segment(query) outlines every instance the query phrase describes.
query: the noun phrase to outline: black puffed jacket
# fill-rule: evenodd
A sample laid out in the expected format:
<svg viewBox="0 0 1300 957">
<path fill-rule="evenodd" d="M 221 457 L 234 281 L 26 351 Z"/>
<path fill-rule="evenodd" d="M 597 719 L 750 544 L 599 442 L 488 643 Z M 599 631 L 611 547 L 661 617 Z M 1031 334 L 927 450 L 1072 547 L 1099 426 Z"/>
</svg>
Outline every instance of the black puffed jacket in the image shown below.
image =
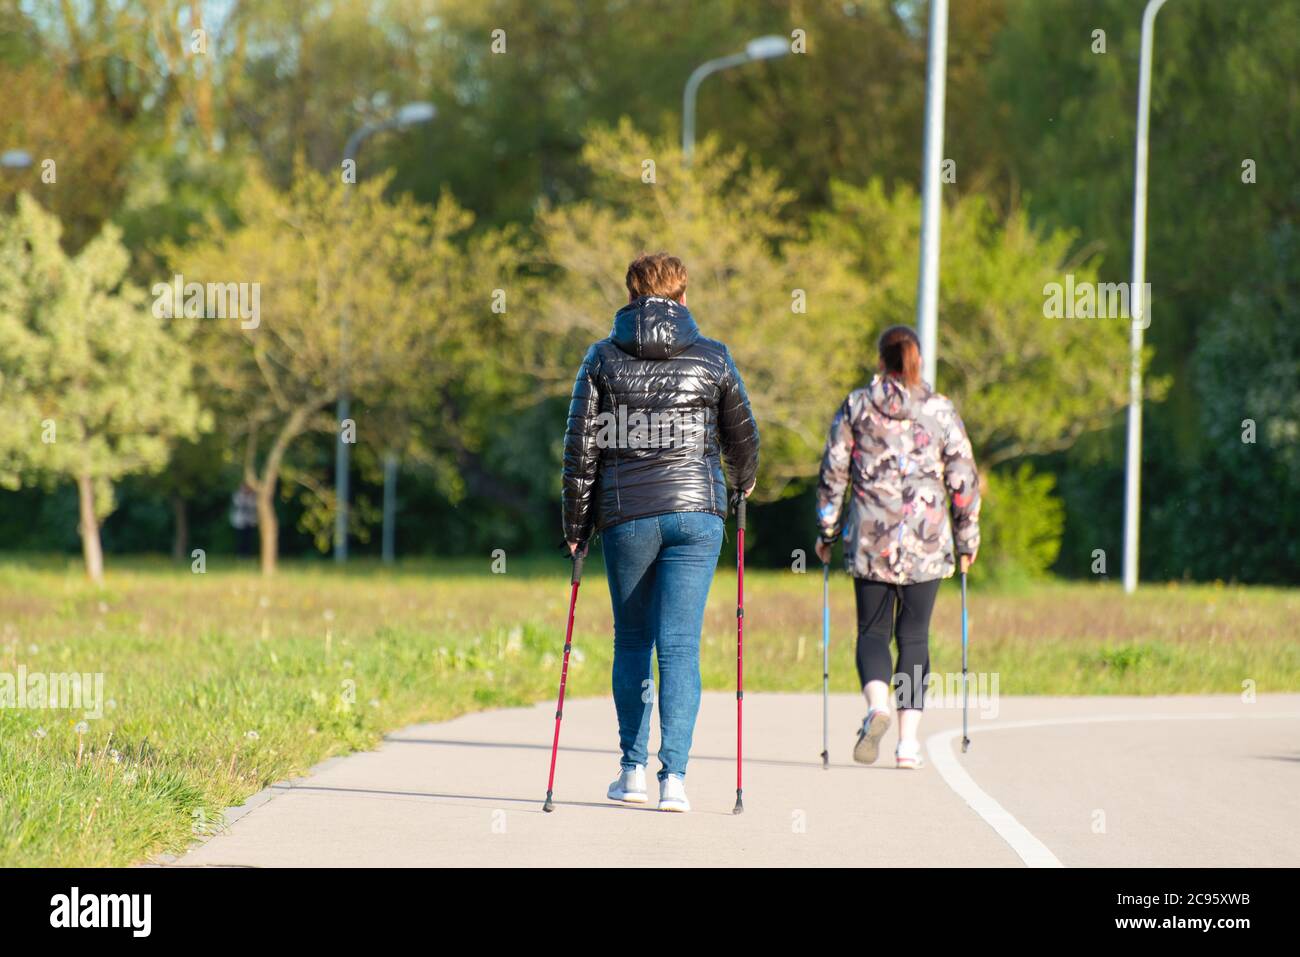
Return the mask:
<svg viewBox="0 0 1300 957">
<path fill-rule="evenodd" d="M 746 491 L 753 483 L 758 466 L 759 434 L 742 378 L 725 344 L 703 336 L 688 309 L 674 300 L 643 296 L 616 312 L 611 334 L 590 347 L 577 374 L 569 410 L 564 449 L 563 488 L 563 528 L 566 541 L 586 542 L 603 528 L 633 519 L 680 511 L 708 511 L 726 518 L 729 488 Z"/>
</svg>

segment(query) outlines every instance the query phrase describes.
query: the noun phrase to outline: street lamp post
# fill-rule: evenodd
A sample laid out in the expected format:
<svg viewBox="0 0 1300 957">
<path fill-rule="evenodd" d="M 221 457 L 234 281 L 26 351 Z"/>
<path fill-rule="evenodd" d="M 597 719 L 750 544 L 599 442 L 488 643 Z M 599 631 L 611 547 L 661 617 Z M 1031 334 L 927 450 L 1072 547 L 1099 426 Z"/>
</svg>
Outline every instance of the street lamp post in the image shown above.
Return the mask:
<svg viewBox="0 0 1300 957">
<path fill-rule="evenodd" d="M 920 263 L 916 312 L 924 379 L 934 387 L 936 372 L 937 314 L 941 221 L 941 174 L 944 134 L 948 0 L 930 0 L 928 69 L 925 122 Z"/>
<path fill-rule="evenodd" d="M 742 52 L 708 61 L 696 68 L 689 77 L 684 90 L 683 102 L 682 150 L 685 165 L 689 168 L 693 159 L 696 125 L 696 99 L 699 86 L 707 76 L 728 68 L 759 60 L 778 58 L 790 54 L 790 46 L 786 38 L 778 35 L 768 35 L 749 41 Z"/>
<path fill-rule="evenodd" d="M 349 418 L 350 404 L 346 381 L 347 319 L 345 312 L 340 321 L 340 349 L 344 379 L 337 406 L 337 414 L 339 433 L 336 449 L 336 467 L 335 486 L 337 502 L 334 538 L 334 558 L 337 563 L 346 563 L 348 553 L 347 536 L 349 501 L 349 472 L 350 444 L 344 441 L 343 423 Z M 413 102 L 403 106 L 391 117 L 378 122 L 365 124 L 350 136 L 344 147 L 344 163 L 351 162 L 355 171 L 356 156 L 362 143 L 375 134 L 389 130 L 402 129 L 432 121 L 437 114 L 433 104 L 425 102 Z M 384 540 L 386 556 L 393 538 L 392 529 L 388 527 L 395 512 L 390 496 L 395 496 L 396 476 L 396 463 L 391 455 L 385 458 Z"/>
<path fill-rule="evenodd" d="M 1145 261 L 1151 66 L 1155 17 L 1167 0 L 1149 0 L 1144 10 L 1142 22 L 1137 115 L 1132 265 L 1129 390 L 1130 396 L 1127 425 L 1123 551 L 1123 588 L 1129 595 L 1136 590 L 1138 577 L 1142 404 L 1142 382 L 1141 359 L 1145 326 L 1149 325 L 1150 307 L 1145 295 Z"/>
</svg>

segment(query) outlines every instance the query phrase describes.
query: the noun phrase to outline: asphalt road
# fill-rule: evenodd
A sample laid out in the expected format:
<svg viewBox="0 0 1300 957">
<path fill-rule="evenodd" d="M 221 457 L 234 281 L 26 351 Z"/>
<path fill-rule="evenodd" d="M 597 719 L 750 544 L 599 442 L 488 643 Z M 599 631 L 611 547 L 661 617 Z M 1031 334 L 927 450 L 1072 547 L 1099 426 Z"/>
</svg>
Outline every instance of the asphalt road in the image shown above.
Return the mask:
<svg viewBox="0 0 1300 957">
<path fill-rule="evenodd" d="M 332 760 L 288 784 L 273 786 L 233 814 L 229 827 L 174 862 L 181 866 L 786 866 L 1300 866 L 1300 695 L 1262 695 L 1252 704 L 1233 696 L 1011 698 L 971 703 L 971 750 L 960 753 L 960 707 L 929 708 L 921 731 L 928 764 L 918 772 L 893 768 L 894 731 L 887 736 L 877 765 L 861 767 L 850 760 L 854 734 L 864 709 L 857 696 L 831 697 L 831 769 L 821 768 L 821 696 L 749 693 L 745 696 L 745 813 L 735 816 L 735 698 L 727 693 L 705 694 L 686 782 L 694 810 L 685 815 L 657 812 L 653 776 L 649 806 L 613 805 L 604 795 L 618 765 L 612 700 L 566 701 L 553 814 L 543 814 L 554 705 L 480 713 L 394 732 L 378 750 Z"/>
</svg>

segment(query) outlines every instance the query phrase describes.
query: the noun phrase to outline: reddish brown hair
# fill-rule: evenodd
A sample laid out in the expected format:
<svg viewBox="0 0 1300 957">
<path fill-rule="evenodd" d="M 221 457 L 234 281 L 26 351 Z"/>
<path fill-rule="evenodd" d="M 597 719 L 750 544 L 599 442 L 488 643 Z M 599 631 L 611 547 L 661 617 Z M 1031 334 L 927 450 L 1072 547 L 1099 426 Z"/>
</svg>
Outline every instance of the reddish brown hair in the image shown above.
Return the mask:
<svg viewBox="0 0 1300 957">
<path fill-rule="evenodd" d="M 642 254 L 631 262 L 626 272 L 626 284 L 631 300 L 647 296 L 656 296 L 680 301 L 685 292 L 687 284 L 687 272 L 681 259 L 661 252 L 653 254 Z"/>
<path fill-rule="evenodd" d="M 912 328 L 904 325 L 897 325 L 887 329 L 881 334 L 878 345 L 880 359 L 887 372 L 899 378 L 909 387 L 915 387 L 921 383 L 921 361 L 918 337 Z"/>
</svg>

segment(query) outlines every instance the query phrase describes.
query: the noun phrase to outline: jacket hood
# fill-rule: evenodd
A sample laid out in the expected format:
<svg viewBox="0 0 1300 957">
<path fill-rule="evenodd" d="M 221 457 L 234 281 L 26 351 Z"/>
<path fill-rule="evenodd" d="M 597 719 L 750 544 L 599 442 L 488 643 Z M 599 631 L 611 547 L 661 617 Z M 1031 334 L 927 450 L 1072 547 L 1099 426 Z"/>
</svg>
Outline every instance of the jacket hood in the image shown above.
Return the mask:
<svg viewBox="0 0 1300 957">
<path fill-rule="evenodd" d="M 662 359 L 674 357 L 693 345 L 700 337 L 700 331 L 689 311 L 682 303 L 659 297 L 642 297 L 626 305 L 615 314 L 610 339 L 621 350 L 639 359 Z"/>
<path fill-rule="evenodd" d="M 916 387 L 910 389 L 900 380 L 892 375 L 876 374 L 867 387 L 868 395 L 873 406 L 884 416 L 894 419 L 915 419 L 930 391 L 929 386 L 923 382 Z"/>
</svg>

